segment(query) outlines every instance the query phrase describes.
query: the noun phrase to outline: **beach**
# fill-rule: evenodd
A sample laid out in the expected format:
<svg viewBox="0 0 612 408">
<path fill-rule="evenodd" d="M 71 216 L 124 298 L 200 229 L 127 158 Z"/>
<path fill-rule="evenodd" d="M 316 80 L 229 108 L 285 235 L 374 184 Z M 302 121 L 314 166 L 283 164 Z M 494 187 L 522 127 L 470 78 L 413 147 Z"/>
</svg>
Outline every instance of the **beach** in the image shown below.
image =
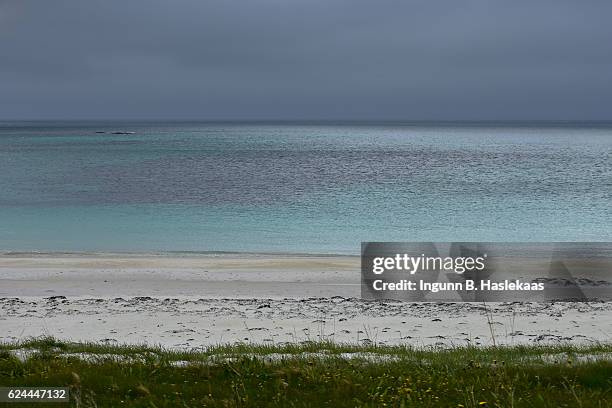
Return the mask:
<svg viewBox="0 0 612 408">
<path fill-rule="evenodd" d="M 0 1 L 0 405 L 99 407 L 335 407 L 612 408 L 612 113 L 611 2 L 447 2 L 197 2 Z"/>
<path fill-rule="evenodd" d="M 608 302 L 541 302 L 451 303 L 371 301 L 360 300 L 360 257 L 331 255 L 206 253 L 13 253 L 0 255 L 0 342 L 14 342 L 41 336 L 52 336 L 65 341 L 104 342 L 112 344 L 148 344 L 180 349 L 191 349 L 213 345 L 238 343 L 275 344 L 327 341 L 340 343 L 453 347 L 471 345 L 567 344 L 584 345 L 609 342 L 612 331 L 612 304 Z"/>
</svg>

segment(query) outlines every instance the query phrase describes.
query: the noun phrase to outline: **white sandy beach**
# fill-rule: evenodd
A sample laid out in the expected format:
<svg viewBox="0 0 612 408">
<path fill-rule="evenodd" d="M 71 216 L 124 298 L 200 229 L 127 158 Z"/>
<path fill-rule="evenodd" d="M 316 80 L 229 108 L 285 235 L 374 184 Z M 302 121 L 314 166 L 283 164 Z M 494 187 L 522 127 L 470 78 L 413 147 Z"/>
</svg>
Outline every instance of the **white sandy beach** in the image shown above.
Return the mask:
<svg viewBox="0 0 612 408">
<path fill-rule="evenodd" d="M 11 254 L 0 255 L 0 341 L 17 341 L 31 337 L 49 335 L 65 340 L 119 343 L 144 343 L 189 349 L 215 344 L 240 342 L 273 343 L 330 340 L 339 342 L 454 346 L 461 345 L 564 343 L 583 344 L 612 341 L 612 302 L 502 303 L 439 303 L 373 302 L 360 300 L 359 257 L 343 256 L 240 254 Z"/>
</svg>

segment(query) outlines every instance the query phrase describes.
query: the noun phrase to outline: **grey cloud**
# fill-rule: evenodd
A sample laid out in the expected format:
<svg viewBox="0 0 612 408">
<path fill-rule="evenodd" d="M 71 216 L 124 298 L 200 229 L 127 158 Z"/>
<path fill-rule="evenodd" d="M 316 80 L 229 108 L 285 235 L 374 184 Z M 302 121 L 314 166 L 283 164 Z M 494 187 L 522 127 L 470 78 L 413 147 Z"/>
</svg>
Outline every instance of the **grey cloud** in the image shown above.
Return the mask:
<svg viewBox="0 0 612 408">
<path fill-rule="evenodd" d="M 608 21 L 612 3 L 601 1 L 481 1 L 247 0 L 49 1 L 0 1 L 0 118 L 76 118 L 311 119 L 470 119 L 611 119 L 607 108 L 612 104 L 612 28 Z"/>
</svg>

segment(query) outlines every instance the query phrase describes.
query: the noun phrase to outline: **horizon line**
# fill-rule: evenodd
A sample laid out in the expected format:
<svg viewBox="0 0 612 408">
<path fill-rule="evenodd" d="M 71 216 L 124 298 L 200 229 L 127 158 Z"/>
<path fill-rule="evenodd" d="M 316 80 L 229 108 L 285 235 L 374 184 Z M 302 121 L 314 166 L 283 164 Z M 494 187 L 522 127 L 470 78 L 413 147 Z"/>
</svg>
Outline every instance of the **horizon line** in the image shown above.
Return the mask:
<svg viewBox="0 0 612 408">
<path fill-rule="evenodd" d="M 156 123 L 246 123 L 329 123 L 398 124 L 480 124 L 494 123 L 499 124 L 529 124 L 538 123 L 547 124 L 612 124 L 612 119 L 348 119 L 344 118 L 332 119 L 303 118 L 287 119 L 248 119 L 250 118 L 226 119 L 220 118 L 216 119 L 194 118 L 135 118 L 0 118 L 0 123 L 5 122 L 88 122 L 92 123 L 107 122 L 131 122 Z"/>
</svg>

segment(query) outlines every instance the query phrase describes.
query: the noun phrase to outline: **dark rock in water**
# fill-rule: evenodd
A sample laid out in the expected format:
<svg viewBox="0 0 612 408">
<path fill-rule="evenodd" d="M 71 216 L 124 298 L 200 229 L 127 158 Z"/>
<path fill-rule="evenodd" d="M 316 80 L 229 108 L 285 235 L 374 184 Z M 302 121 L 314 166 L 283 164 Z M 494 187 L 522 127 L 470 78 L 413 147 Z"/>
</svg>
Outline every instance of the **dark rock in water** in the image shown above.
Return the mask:
<svg viewBox="0 0 612 408">
<path fill-rule="evenodd" d="M 56 301 L 68 299 L 64 296 L 52 296 L 50 297 L 44 298 L 47 299 L 49 301 Z"/>
</svg>

